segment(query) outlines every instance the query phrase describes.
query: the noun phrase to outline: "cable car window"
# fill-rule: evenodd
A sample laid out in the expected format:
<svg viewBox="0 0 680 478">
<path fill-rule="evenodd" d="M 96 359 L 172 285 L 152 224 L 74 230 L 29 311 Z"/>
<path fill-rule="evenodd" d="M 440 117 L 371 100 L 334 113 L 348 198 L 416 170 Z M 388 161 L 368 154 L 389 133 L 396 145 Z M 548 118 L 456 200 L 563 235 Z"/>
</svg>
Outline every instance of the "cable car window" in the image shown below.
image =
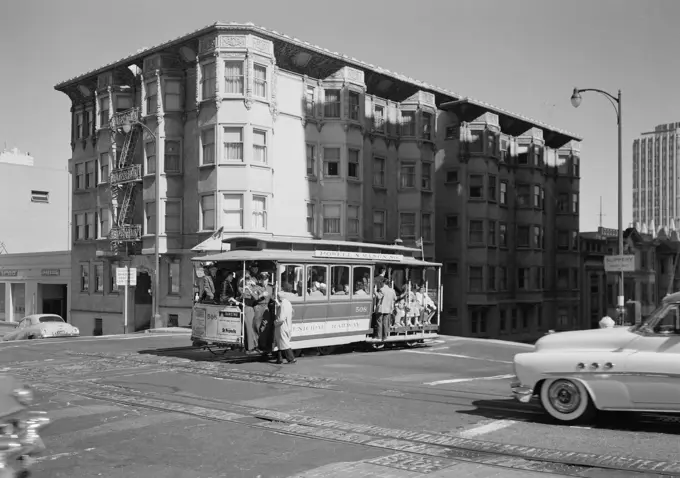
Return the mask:
<svg viewBox="0 0 680 478">
<path fill-rule="evenodd" d="M 354 297 L 371 296 L 372 294 L 372 285 L 371 268 L 366 266 L 355 266 L 353 269 L 353 293 Z"/>
<path fill-rule="evenodd" d="M 316 265 L 314 266 L 307 266 L 307 297 L 311 300 L 317 300 L 325 298 L 328 296 L 328 267 L 324 265 Z"/>
<path fill-rule="evenodd" d="M 304 300 L 303 299 L 304 270 L 302 265 L 281 265 L 279 268 L 279 278 L 281 295 L 292 302 Z"/>
<path fill-rule="evenodd" d="M 331 266 L 331 293 L 333 298 L 340 299 L 344 298 L 349 299 L 350 291 L 350 266 Z"/>
</svg>

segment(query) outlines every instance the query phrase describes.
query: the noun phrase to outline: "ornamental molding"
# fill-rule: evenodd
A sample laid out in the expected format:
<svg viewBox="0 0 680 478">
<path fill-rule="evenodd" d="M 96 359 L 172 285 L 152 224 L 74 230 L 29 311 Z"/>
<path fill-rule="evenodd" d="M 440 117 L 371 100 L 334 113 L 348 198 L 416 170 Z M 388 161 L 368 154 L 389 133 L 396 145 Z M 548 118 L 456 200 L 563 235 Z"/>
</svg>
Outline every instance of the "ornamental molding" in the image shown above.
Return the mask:
<svg viewBox="0 0 680 478">
<path fill-rule="evenodd" d="M 223 35 L 219 35 L 219 47 L 224 48 L 246 48 L 246 36 Z"/>
<path fill-rule="evenodd" d="M 271 69 L 271 96 L 269 105 L 269 109 L 272 117 L 272 121 L 275 123 L 279 113 L 278 109 L 277 96 L 277 84 L 278 72 L 278 68 L 275 64 Z"/>
</svg>

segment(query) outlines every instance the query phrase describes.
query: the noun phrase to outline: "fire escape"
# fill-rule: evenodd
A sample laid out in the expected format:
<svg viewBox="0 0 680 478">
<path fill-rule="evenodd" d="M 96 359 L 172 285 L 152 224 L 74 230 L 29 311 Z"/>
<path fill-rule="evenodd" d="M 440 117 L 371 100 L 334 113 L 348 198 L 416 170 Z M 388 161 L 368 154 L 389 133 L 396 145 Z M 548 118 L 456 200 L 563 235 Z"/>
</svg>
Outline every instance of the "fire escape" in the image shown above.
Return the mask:
<svg viewBox="0 0 680 478">
<path fill-rule="evenodd" d="M 134 164 L 134 158 L 137 144 L 142 133 L 142 127 L 139 122 L 140 108 L 133 108 L 116 114 L 111 121 L 112 135 L 121 131 L 125 136 L 120 154 L 114 162 L 109 178 L 112 203 L 114 207 L 112 225 L 109 236 L 113 253 L 135 253 L 141 242 L 142 233 L 140 224 L 134 224 L 135 205 L 138 192 L 138 187 L 142 181 L 141 164 Z"/>
</svg>

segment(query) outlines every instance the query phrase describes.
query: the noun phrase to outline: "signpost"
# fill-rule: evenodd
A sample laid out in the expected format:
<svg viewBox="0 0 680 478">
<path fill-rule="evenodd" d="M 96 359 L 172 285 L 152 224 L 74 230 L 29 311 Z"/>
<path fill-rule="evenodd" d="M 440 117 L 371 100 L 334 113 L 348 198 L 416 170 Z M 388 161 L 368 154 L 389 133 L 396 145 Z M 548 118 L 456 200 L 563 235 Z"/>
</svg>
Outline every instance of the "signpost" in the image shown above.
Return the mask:
<svg viewBox="0 0 680 478">
<path fill-rule="evenodd" d="M 124 306 L 123 310 L 124 326 L 124 334 L 127 334 L 128 318 L 128 286 L 136 286 L 136 279 L 137 273 L 136 268 L 129 268 L 127 266 L 116 268 L 116 287 L 124 287 Z"/>
<path fill-rule="evenodd" d="M 625 255 L 605 256 L 604 259 L 605 272 L 615 272 L 619 273 L 624 272 L 635 272 L 635 255 L 631 254 Z"/>
</svg>

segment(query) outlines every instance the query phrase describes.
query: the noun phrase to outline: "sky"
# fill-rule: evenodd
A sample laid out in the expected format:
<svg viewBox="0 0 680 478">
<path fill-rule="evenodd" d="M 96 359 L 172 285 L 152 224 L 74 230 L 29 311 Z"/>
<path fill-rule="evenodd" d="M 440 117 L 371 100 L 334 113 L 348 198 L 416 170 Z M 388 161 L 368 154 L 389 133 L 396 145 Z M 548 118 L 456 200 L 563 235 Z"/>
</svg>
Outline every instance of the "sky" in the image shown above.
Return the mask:
<svg viewBox="0 0 680 478">
<path fill-rule="evenodd" d="M 70 99 L 53 88 L 56 83 L 218 21 L 250 22 L 459 93 L 564 129 L 584 139 L 581 145 L 581 231 L 595 230 L 600 223 L 599 206 L 602 197 L 602 226 L 617 228 L 617 131 L 615 111 L 605 97 L 587 92 L 579 109 L 571 107 L 570 97 L 574 87 L 603 89 L 614 95 L 622 89 L 624 228 L 631 222 L 632 139 L 662 123 L 680 122 L 678 32 L 674 19 L 680 18 L 680 1 L 672 0 L 410 0 L 265 0 L 246 2 L 203 0 L 115 0 L 9 0 L 0 19 L 0 92 L 0 146 L 15 147 L 54 167 L 66 167 L 70 154 Z"/>
</svg>

